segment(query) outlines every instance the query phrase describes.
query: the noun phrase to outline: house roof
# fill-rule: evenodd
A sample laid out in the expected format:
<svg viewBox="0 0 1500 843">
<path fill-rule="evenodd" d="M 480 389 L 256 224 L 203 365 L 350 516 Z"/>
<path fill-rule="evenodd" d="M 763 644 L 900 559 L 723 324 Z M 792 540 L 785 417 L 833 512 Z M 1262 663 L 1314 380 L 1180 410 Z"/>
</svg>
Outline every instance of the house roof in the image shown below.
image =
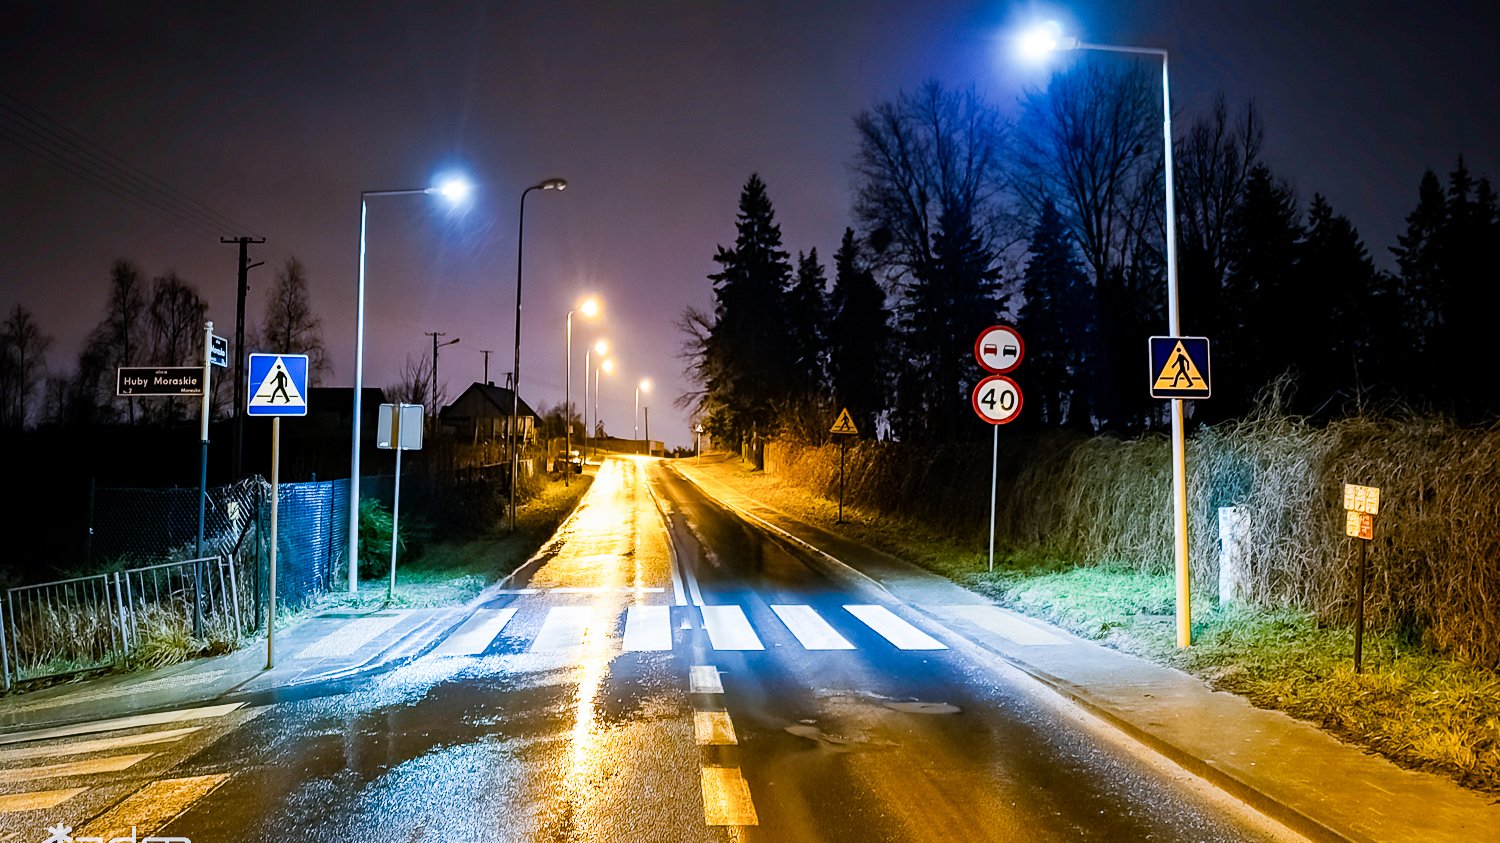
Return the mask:
<svg viewBox="0 0 1500 843">
<path fill-rule="evenodd" d="M 510 416 L 515 399 L 513 391 L 507 388 L 476 382 L 470 385 L 460 396 L 442 410 L 446 413 L 472 393 L 478 396 L 493 407 L 497 415 Z M 537 417 L 537 413 L 521 398 L 517 408 L 518 415 Z"/>
</svg>

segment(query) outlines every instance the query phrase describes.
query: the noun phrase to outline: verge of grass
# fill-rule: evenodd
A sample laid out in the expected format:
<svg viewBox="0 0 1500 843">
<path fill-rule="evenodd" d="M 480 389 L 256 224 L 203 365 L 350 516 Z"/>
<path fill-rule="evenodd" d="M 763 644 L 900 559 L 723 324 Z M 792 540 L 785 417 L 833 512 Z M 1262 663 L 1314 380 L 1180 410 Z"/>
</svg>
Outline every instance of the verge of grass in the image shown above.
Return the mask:
<svg viewBox="0 0 1500 843">
<path fill-rule="evenodd" d="M 1143 573 L 1130 564 L 1081 567 L 1035 548 L 997 552 L 995 572 L 988 572 L 986 548 L 965 546 L 922 523 L 867 513 L 846 505 L 843 525 L 836 524 L 837 504 L 796 485 L 759 472 L 731 457 L 704 460 L 700 465 L 706 474 L 770 505 L 906 559 L 982 593 L 1015 610 L 1047 620 L 1081 636 L 1193 674 L 1217 689 L 1239 694 L 1257 706 L 1284 711 L 1406 766 L 1448 775 L 1466 787 L 1500 794 L 1500 679 L 1494 672 L 1407 646 L 1390 630 L 1366 630 L 1362 674 L 1352 670 L 1353 635 L 1351 629 L 1320 624 L 1310 612 L 1216 605 L 1212 594 L 1194 593 L 1193 647 L 1183 650 L 1175 646 L 1174 587 L 1172 576 Z"/>
</svg>

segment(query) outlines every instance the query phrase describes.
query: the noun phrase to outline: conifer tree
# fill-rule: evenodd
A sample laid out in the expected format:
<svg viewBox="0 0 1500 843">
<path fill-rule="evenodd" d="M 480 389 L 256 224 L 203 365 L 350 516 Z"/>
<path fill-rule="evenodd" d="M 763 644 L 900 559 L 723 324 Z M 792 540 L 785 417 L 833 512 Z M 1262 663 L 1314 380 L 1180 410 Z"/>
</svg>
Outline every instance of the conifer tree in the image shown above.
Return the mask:
<svg viewBox="0 0 1500 843">
<path fill-rule="evenodd" d="M 1097 353 L 1097 324 L 1086 274 L 1076 254 L 1065 224 L 1053 201 L 1045 201 L 1028 246 L 1029 259 L 1022 278 L 1023 304 L 1018 315 L 1018 328 L 1027 341 L 1026 370 L 1028 405 L 1037 407 L 1032 420 L 1047 426 L 1091 426 L 1091 399 L 1089 375 L 1092 354 Z"/>
<path fill-rule="evenodd" d="M 826 275 L 814 248 L 805 254 L 799 252 L 794 282 L 787 290 L 786 333 L 791 366 L 788 385 L 793 399 L 818 399 L 826 393 L 826 373 L 828 308 Z"/>
<path fill-rule="evenodd" d="M 848 409 L 862 437 L 874 437 L 877 419 L 887 406 L 891 395 L 889 372 L 892 330 L 884 293 L 870 269 L 864 264 L 852 229 L 846 229 L 834 260 L 835 276 L 831 299 L 832 311 L 828 326 L 829 374 L 835 403 L 842 409 Z"/>
</svg>

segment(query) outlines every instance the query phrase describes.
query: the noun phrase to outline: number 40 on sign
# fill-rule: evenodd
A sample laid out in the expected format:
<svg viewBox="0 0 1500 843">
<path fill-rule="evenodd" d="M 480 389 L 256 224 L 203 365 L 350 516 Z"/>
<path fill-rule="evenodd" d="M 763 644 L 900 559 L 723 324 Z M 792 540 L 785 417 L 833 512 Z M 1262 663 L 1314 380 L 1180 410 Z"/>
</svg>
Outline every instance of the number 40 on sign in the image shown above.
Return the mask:
<svg viewBox="0 0 1500 843">
<path fill-rule="evenodd" d="M 1015 381 L 1005 375 L 992 375 L 981 380 L 976 386 L 972 395 L 973 408 L 979 417 L 990 424 L 997 425 L 1007 424 L 1015 419 L 1019 413 L 1023 402 L 1021 390 Z"/>
</svg>

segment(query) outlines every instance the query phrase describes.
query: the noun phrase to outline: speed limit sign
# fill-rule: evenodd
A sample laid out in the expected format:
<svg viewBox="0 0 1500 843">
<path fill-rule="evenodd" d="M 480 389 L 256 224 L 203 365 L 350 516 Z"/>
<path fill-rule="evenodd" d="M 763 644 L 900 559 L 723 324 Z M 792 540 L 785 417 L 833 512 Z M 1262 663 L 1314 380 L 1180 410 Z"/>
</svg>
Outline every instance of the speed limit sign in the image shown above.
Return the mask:
<svg viewBox="0 0 1500 843">
<path fill-rule="evenodd" d="M 994 425 L 1006 424 L 1014 420 L 1021 410 L 1023 399 L 1019 385 L 1009 377 L 1001 375 L 992 375 L 981 380 L 974 389 L 972 395 L 972 403 L 975 411 L 982 420 Z"/>
</svg>

